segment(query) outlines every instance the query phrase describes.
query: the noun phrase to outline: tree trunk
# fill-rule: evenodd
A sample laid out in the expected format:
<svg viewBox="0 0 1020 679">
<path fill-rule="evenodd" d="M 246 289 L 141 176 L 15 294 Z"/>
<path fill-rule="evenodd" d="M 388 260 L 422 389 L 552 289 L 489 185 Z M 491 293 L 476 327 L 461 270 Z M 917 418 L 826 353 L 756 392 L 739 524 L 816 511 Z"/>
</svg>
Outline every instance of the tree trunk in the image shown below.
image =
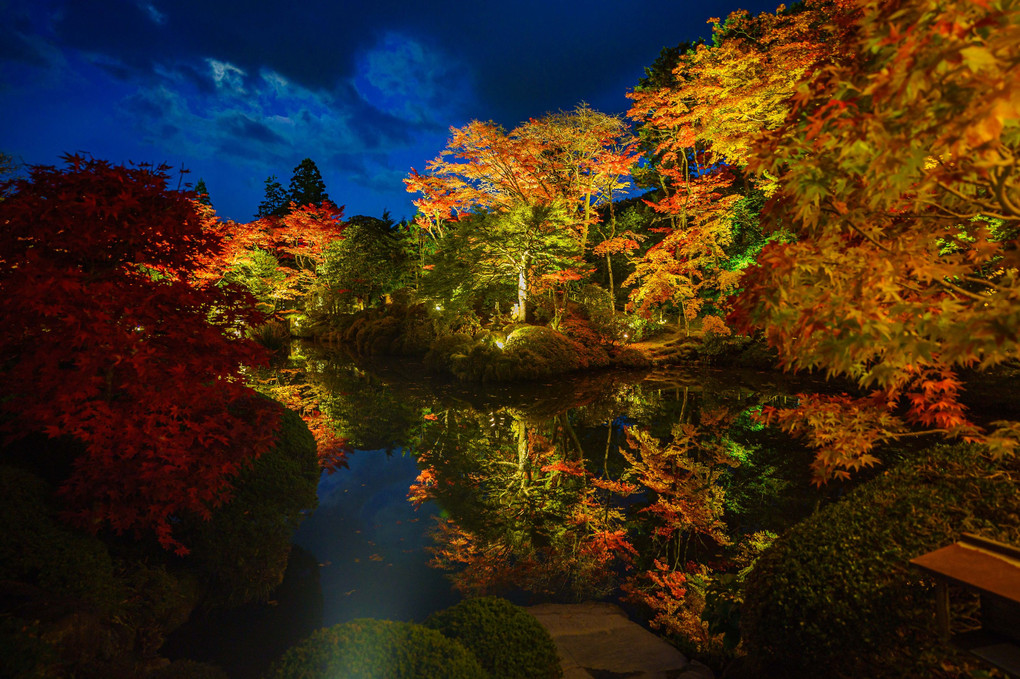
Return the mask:
<svg viewBox="0 0 1020 679">
<path fill-rule="evenodd" d="M 522 257 L 518 278 L 518 301 L 514 318 L 515 321 L 522 322 L 526 322 L 526 309 L 528 294 L 527 278 L 528 260 L 528 253 L 525 253 Z"/>
<path fill-rule="evenodd" d="M 608 252 L 606 255 L 606 259 L 608 274 L 608 285 L 611 298 L 611 308 L 615 314 L 616 309 L 615 305 L 616 299 L 613 270 L 611 262 L 611 256 Z"/>
</svg>

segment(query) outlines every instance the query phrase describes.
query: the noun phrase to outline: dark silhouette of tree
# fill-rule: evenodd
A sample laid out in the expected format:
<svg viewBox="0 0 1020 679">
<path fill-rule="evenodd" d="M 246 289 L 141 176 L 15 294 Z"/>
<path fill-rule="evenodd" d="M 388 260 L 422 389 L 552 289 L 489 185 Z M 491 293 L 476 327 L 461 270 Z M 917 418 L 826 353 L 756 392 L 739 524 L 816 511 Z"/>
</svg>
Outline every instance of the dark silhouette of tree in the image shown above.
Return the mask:
<svg viewBox="0 0 1020 679">
<path fill-rule="evenodd" d="M 260 218 L 274 216 L 281 216 L 287 212 L 288 200 L 283 188 L 277 179 L 277 175 L 272 175 L 265 180 L 264 199 L 260 204 L 255 217 Z"/>
<path fill-rule="evenodd" d="M 211 207 L 212 205 L 204 179 L 200 178 L 194 187 L 194 191 L 196 195 L 196 200 L 200 203 Z"/>
<path fill-rule="evenodd" d="M 305 158 L 294 169 L 290 183 L 288 200 L 299 206 L 310 205 L 319 205 L 323 202 L 330 200 L 326 190 L 325 185 L 319 170 L 313 160 Z"/>
</svg>

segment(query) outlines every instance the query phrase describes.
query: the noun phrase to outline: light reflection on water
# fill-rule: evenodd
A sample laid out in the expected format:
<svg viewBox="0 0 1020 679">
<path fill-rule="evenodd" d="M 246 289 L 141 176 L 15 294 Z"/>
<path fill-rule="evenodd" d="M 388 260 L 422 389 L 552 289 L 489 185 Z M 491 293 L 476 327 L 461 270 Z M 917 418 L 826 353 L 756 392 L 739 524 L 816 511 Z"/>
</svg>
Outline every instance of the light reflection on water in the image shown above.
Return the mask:
<svg viewBox="0 0 1020 679">
<path fill-rule="evenodd" d="M 319 488 L 319 508 L 300 525 L 293 542 L 313 554 L 319 562 L 323 601 L 323 623 L 327 626 L 361 617 L 421 621 L 430 613 L 456 603 L 459 598 L 443 575 L 428 566 L 429 555 L 424 548 L 430 541 L 426 534 L 438 511 L 431 502 L 416 510 L 407 500 L 408 489 L 418 474 L 418 468 L 413 458 L 398 451 L 390 455 L 381 450 L 355 452 L 349 459 L 349 469 L 323 475 Z"/>
</svg>

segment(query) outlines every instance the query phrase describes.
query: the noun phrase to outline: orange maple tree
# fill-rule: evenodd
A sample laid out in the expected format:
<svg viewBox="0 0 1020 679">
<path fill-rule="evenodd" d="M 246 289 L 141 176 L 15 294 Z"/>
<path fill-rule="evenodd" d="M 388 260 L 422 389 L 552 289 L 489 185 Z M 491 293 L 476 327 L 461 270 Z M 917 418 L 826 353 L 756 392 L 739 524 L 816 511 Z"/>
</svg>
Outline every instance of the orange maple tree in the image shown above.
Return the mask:
<svg viewBox="0 0 1020 679">
<path fill-rule="evenodd" d="M 224 253 L 223 242 L 187 194 L 167 188 L 166 167 L 127 168 L 68 155 L 66 168 L 34 167 L 26 178 L 2 184 L 0 207 L 0 314 L 5 320 L 0 329 L 2 429 L 9 441 L 33 434 L 73 438 L 82 446 L 60 489 L 70 520 L 87 529 L 110 528 L 117 532 L 154 532 L 164 547 L 187 551 L 172 535 L 172 524 L 184 513 L 205 517 L 229 496 L 232 476 L 273 444 L 280 410 L 245 386 L 240 372 L 242 364 L 257 364 L 264 358 L 260 349 L 231 329 L 261 321 L 248 293 L 235 287 L 202 285 L 193 274 Z"/>
<path fill-rule="evenodd" d="M 317 268 L 323 261 L 325 252 L 330 243 L 341 238 L 345 224 L 343 220 L 343 206 L 338 207 L 328 200 L 319 205 L 297 205 L 292 202 L 288 212 L 281 217 L 268 216 L 249 223 L 222 222 L 214 219 L 211 208 L 202 206 L 211 222 L 210 226 L 224 241 L 225 251 L 207 263 L 199 275 L 206 281 L 234 280 L 242 283 L 258 297 L 264 311 L 274 314 L 296 307 L 317 277 Z"/>
<path fill-rule="evenodd" d="M 960 402 L 960 368 L 986 369 L 1020 358 L 1020 260 L 1017 236 L 1020 231 L 1020 95 L 1020 11 L 1010 2 L 861 1 L 862 15 L 846 47 L 858 57 L 820 65 L 794 97 L 785 123 L 753 146 L 749 169 L 777 177 L 779 188 L 762 216 L 768 226 L 791 228 L 799 238 L 795 243 L 769 245 L 748 277 L 732 320 L 745 330 L 762 329 L 788 369 L 817 369 L 852 379 L 868 393 L 864 396 L 807 397 L 794 411 L 768 411 L 769 418 L 809 438 L 819 451 L 814 470 L 823 479 L 874 463 L 873 444 L 925 431 L 985 442 L 995 454 L 1013 453 L 1020 437 L 1020 423 L 1002 421 L 985 428 L 974 425 Z"/>
<path fill-rule="evenodd" d="M 734 12 L 723 22 L 713 18 L 713 45 L 700 45 L 680 55 L 668 86 L 640 88 L 628 95 L 634 102 L 628 116 L 638 121 L 658 175 L 660 198 L 649 203 L 658 212 L 669 216 L 669 226 L 652 229 L 664 234 L 663 239 L 636 262 L 635 271 L 624 284 L 634 286 L 630 305 L 647 315 L 652 308 L 667 303 L 679 305 L 685 323 L 699 315 L 706 295 L 723 296 L 735 291 L 740 272 L 723 269 L 724 249 L 732 243 L 731 210 L 742 193 L 757 185 L 768 194 L 775 187 L 768 173 L 746 174 L 750 146 L 757 135 L 781 125 L 800 81 L 819 63 L 843 57 L 843 35 L 851 23 L 852 3 L 812 0 L 789 10 L 781 5 L 776 13 L 763 13 L 754 17 L 742 10 Z"/>
<path fill-rule="evenodd" d="M 500 250 L 512 250 L 515 266 L 510 267 L 518 278 L 518 318 L 524 319 L 529 290 L 539 275 L 556 272 L 532 271 L 535 260 L 542 259 L 542 240 L 567 235 L 575 245 L 575 256 L 581 262 L 589 246 L 591 227 L 598 221 L 598 209 L 627 187 L 628 172 L 639 157 L 626 125 L 619 119 L 582 106 L 573 112 L 554 114 L 529 121 L 508 132 L 496 124 L 474 121 L 463 127 L 450 129 L 452 136 L 443 154 L 428 163 L 425 175 L 414 170 L 405 181 L 408 191 L 422 194 L 416 201 L 418 226 L 437 240 L 445 237 L 451 225 L 474 215 L 489 215 L 478 224 L 489 224 L 496 239 L 505 243 L 509 233 L 517 247 L 500 246 Z M 577 266 L 557 267 L 582 271 Z M 486 238 L 483 231 L 476 238 Z"/>
</svg>

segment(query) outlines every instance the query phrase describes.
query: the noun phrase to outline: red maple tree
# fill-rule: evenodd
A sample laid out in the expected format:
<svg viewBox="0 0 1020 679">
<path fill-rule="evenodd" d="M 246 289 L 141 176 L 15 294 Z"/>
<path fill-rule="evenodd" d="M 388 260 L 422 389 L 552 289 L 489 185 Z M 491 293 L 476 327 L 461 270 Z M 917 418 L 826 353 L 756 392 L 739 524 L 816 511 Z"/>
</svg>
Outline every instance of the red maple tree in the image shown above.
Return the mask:
<svg viewBox="0 0 1020 679">
<path fill-rule="evenodd" d="M 194 274 L 225 253 L 213 216 L 198 209 L 187 193 L 168 189 L 166 167 L 124 167 L 68 155 L 65 168 L 34 167 L 27 178 L 0 184 L 6 198 L 0 202 L 0 318 L 1 391 L 2 430 L 10 440 L 34 433 L 78 439 L 83 446 L 60 490 L 73 523 L 93 531 L 108 527 L 118 533 L 154 531 L 163 547 L 187 551 L 172 535 L 172 523 L 185 513 L 205 517 L 229 496 L 231 477 L 274 443 L 279 410 L 243 384 L 241 366 L 262 361 L 262 351 L 239 331 L 239 327 L 260 321 L 247 292 L 228 286 L 201 284 Z"/>
</svg>

